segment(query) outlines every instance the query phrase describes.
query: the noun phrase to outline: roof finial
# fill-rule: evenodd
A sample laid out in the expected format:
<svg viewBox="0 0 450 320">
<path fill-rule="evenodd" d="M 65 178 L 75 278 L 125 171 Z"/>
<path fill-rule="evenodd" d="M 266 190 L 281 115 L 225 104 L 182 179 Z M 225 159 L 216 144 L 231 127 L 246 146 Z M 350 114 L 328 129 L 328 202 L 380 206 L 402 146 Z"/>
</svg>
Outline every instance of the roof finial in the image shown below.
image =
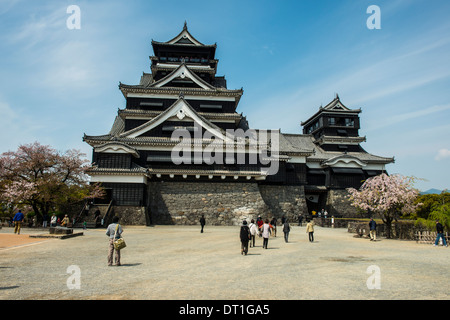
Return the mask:
<svg viewBox="0 0 450 320">
<path fill-rule="evenodd" d="M 187 30 L 187 22 L 185 19 L 183 30 Z"/>
<path fill-rule="evenodd" d="M 336 94 L 336 99 L 340 100 L 339 99 L 339 96 L 337 92 Z"/>
</svg>

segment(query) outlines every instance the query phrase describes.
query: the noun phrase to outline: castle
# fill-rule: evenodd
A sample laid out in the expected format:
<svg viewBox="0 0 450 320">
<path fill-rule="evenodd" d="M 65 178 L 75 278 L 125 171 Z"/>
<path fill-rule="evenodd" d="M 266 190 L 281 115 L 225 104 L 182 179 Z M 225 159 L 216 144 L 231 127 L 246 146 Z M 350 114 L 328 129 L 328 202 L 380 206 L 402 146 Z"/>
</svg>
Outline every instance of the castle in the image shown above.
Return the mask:
<svg viewBox="0 0 450 320">
<path fill-rule="evenodd" d="M 98 136 L 84 135 L 83 140 L 93 148 L 93 168 L 89 173 L 92 183 L 100 182 L 108 194 L 103 200 L 116 215 L 120 215 L 123 223 L 138 224 L 196 224 L 202 214 L 210 224 L 227 225 L 241 224 L 242 220 L 260 216 L 280 218 L 284 216 L 293 221 L 300 214 L 307 215 L 325 208 L 330 215 L 347 216 L 351 214 L 345 189 L 349 187 L 359 187 L 365 179 L 379 174 L 395 159 L 372 155 L 359 146 L 366 138 L 359 136 L 360 123 L 359 119 L 360 109 L 350 109 L 342 103 L 338 95 L 308 119 L 302 122 L 303 131 L 300 135 L 250 128 L 246 117 L 236 111 L 244 89 L 228 89 L 225 77 L 216 75 L 218 62 L 215 56 L 216 44 L 208 45 L 202 43 L 192 36 L 185 24 L 181 32 L 168 42 L 152 41 L 151 72 L 142 74 L 139 84 L 131 85 L 119 83 L 119 87 L 126 101 L 126 107 L 119 110 L 109 133 Z"/>
</svg>

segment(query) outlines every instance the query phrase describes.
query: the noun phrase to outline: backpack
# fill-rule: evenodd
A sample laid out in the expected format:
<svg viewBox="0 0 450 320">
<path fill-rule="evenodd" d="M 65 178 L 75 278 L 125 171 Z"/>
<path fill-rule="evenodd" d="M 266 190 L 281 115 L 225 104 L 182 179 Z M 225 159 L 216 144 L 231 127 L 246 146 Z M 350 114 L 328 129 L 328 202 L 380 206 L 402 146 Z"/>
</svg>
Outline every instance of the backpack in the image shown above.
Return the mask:
<svg viewBox="0 0 450 320">
<path fill-rule="evenodd" d="M 241 241 L 247 241 L 251 238 L 250 233 L 248 226 L 241 226 L 240 233 L 240 237 Z"/>
</svg>

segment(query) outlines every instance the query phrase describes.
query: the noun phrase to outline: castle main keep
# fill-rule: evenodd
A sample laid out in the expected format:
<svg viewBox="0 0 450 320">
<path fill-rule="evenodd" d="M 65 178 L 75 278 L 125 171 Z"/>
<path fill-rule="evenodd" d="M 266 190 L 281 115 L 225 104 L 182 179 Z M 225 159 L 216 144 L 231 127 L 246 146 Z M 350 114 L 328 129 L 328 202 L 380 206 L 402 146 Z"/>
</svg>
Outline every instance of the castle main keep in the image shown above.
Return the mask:
<svg viewBox="0 0 450 320">
<path fill-rule="evenodd" d="M 284 216 L 294 222 L 300 214 L 307 215 L 325 208 L 330 215 L 347 216 L 351 214 L 345 189 L 349 187 L 359 187 L 365 179 L 383 173 L 387 164 L 395 160 L 367 153 L 360 145 L 367 138 L 359 136 L 360 123 L 359 119 L 360 109 L 350 109 L 341 102 L 339 96 L 301 123 L 303 133 L 293 134 L 251 128 L 245 116 L 235 111 L 243 94 L 243 89 L 228 89 L 225 77 L 217 75 L 216 45 L 206 45 L 194 38 L 185 24 L 181 32 L 168 42 L 152 41 L 151 73 L 143 73 L 138 84 L 132 85 L 119 83 L 119 87 L 126 101 L 125 109 L 119 109 L 110 131 L 100 136 L 84 135 L 83 140 L 93 148 L 93 168 L 89 173 L 92 182 L 100 182 L 108 195 L 102 201 L 120 215 L 123 223 L 138 224 L 196 224 L 202 214 L 206 217 L 208 224 L 235 225 L 258 216 L 280 218 Z M 283 112 L 283 106 L 277 106 L 278 112 Z"/>
</svg>

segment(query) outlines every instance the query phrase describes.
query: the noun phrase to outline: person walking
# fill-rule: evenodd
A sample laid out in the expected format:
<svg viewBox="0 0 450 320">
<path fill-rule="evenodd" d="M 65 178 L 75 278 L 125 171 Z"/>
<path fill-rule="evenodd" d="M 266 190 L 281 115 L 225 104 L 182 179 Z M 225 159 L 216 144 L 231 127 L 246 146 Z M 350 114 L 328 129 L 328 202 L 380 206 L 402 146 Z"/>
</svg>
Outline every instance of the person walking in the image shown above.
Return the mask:
<svg viewBox="0 0 450 320">
<path fill-rule="evenodd" d="M 272 236 L 276 237 L 277 230 L 276 226 L 277 222 L 277 219 L 276 218 L 272 218 L 271 222 L 270 223 L 272 227 Z"/>
<path fill-rule="evenodd" d="M 112 222 L 107 228 L 106 234 L 109 238 L 109 242 L 108 261 L 108 266 L 112 266 L 113 264 L 113 256 L 115 259 L 115 264 L 118 266 L 122 265 L 121 264 L 120 259 L 121 257 L 120 250 L 115 249 L 114 244 L 114 240 L 120 238 L 123 232 L 123 230 L 121 226 L 118 222 L 119 222 L 119 217 L 115 216 L 114 217 Z M 114 256 L 115 253 L 115 258 Z"/>
<path fill-rule="evenodd" d="M 267 249 L 268 247 L 268 242 L 270 235 L 271 231 L 271 227 L 267 218 L 264 222 L 264 223 L 261 228 L 261 231 L 263 239 L 263 248 Z"/>
<path fill-rule="evenodd" d="M 248 221 L 244 220 L 240 230 L 241 250 L 241 255 L 245 254 L 246 256 L 248 252 L 248 244 L 251 237 L 250 230 L 248 226 L 247 227 L 247 222 Z"/>
<path fill-rule="evenodd" d="M 299 214 L 298 219 L 298 226 L 302 226 L 303 217 L 302 214 Z"/>
<path fill-rule="evenodd" d="M 252 219 L 250 224 L 249 227 L 251 236 L 250 247 L 255 247 L 255 242 L 256 236 L 258 232 L 258 227 L 255 223 L 254 219 Z"/>
<path fill-rule="evenodd" d="M 440 221 L 438 220 L 436 220 L 436 225 L 437 235 L 434 246 L 437 246 L 439 242 L 439 240 L 441 237 L 443 241 L 443 245 L 447 247 L 448 246 L 446 242 L 446 240 L 444 234 L 444 228 L 442 224 L 438 222 Z"/>
<path fill-rule="evenodd" d="M 309 240 L 310 242 L 314 242 L 314 221 L 312 220 L 308 222 L 306 228 L 306 232 L 307 232 L 309 236 Z"/>
<path fill-rule="evenodd" d="M 369 230 L 370 237 L 370 241 L 376 241 L 376 229 L 377 225 L 375 221 L 374 221 L 372 217 L 369 223 L 369 227 L 370 231 Z"/>
<path fill-rule="evenodd" d="M 14 229 L 14 233 L 16 233 L 19 235 L 21 230 L 21 226 L 24 220 L 24 214 L 20 211 L 22 210 L 17 210 L 19 211 L 15 214 L 13 219 L 15 227 Z"/>
<path fill-rule="evenodd" d="M 262 227 L 264 223 L 263 218 L 262 220 L 261 216 L 258 216 L 256 223 L 257 223 L 258 227 L 259 234 L 258 232 L 259 237 L 261 237 Z"/>
<path fill-rule="evenodd" d="M 288 222 L 288 220 L 285 220 L 284 224 L 283 225 L 283 230 L 285 242 L 287 243 L 288 241 L 289 234 L 290 230 L 290 226 Z"/>
<path fill-rule="evenodd" d="M 202 215 L 199 221 L 201 225 L 201 233 L 203 233 L 203 231 L 206 221 L 204 215 Z"/>
</svg>

